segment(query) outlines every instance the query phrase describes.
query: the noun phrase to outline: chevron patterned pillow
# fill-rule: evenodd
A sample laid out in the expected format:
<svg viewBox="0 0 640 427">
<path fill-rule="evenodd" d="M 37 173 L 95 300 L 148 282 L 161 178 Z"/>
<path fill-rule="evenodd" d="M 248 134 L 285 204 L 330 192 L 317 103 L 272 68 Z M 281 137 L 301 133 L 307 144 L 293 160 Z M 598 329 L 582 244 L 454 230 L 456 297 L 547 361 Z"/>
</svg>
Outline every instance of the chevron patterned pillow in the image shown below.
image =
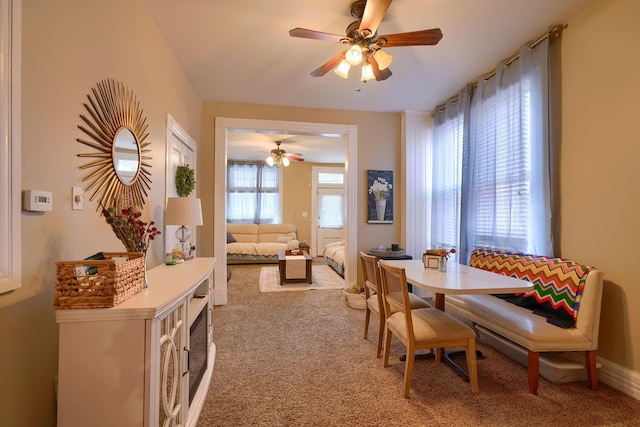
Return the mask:
<svg viewBox="0 0 640 427">
<path fill-rule="evenodd" d="M 469 265 L 496 273 L 529 281 L 534 283 L 534 289 L 530 292 L 499 296 L 510 302 L 523 307 L 530 308 L 533 312 L 545 316 L 548 322 L 565 328 L 574 327 L 587 275 L 592 268 L 564 259 L 494 250 L 481 248 L 474 250 L 471 255 Z"/>
</svg>

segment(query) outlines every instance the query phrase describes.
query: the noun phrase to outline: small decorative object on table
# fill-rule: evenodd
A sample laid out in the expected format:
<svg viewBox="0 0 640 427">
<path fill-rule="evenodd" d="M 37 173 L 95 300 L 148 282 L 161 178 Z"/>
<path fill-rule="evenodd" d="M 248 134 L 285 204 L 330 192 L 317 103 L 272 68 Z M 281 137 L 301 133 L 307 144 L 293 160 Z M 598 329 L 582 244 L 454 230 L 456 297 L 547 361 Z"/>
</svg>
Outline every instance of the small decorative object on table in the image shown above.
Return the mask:
<svg viewBox="0 0 640 427">
<path fill-rule="evenodd" d="M 456 249 L 455 248 L 445 244 L 438 249 L 432 249 L 426 250 L 423 256 L 423 263 L 425 268 L 438 268 L 442 272 L 446 272 L 448 259 L 450 255 L 456 253 Z"/>
<path fill-rule="evenodd" d="M 118 238 L 123 244 L 128 252 L 142 252 L 144 261 L 144 288 L 148 286 L 146 275 L 146 256 L 150 241 L 162 233 L 154 225 L 154 220 L 147 223 L 141 220 L 142 213 L 134 208 L 130 207 L 123 209 L 114 206 L 107 208 L 101 205 L 102 209 L 102 213 L 106 220 Z"/>
</svg>

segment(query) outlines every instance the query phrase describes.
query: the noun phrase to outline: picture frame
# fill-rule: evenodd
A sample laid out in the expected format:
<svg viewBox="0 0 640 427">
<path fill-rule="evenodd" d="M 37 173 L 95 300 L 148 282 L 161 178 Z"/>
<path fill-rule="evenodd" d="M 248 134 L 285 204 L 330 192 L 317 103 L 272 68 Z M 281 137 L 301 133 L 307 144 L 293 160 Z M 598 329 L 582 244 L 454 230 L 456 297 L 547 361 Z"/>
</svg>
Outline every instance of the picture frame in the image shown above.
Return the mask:
<svg viewBox="0 0 640 427">
<path fill-rule="evenodd" d="M 389 224 L 393 223 L 393 171 L 385 170 L 367 170 L 367 222 L 373 224 Z"/>
</svg>

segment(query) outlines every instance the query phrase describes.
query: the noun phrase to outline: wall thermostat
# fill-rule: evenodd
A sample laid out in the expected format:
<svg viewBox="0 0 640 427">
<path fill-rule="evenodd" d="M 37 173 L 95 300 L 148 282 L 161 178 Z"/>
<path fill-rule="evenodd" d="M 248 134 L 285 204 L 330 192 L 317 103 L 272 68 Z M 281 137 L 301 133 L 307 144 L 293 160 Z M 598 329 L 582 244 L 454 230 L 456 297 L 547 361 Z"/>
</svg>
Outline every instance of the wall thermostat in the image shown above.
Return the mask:
<svg viewBox="0 0 640 427">
<path fill-rule="evenodd" d="M 24 190 L 23 200 L 24 210 L 31 211 L 52 211 L 52 194 L 53 193 L 39 190 Z"/>
</svg>

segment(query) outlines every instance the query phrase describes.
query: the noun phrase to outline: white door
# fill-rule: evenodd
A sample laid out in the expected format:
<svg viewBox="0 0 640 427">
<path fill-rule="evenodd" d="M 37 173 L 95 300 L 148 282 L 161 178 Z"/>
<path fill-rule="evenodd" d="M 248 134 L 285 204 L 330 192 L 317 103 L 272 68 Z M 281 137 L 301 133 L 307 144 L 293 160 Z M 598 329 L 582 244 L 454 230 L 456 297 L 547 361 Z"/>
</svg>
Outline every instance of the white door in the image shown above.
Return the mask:
<svg viewBox="0 0 640 427">
<path fill-rule="evenodd" d="M 316 242 L 316 254 L 321 255 L 325 246 L 330 243 L 344 239 L 345 235 L 344 225 L 345 221 L 345 189 L 318 189 L 317 194 Z"/>
<path fill-rule="evenodd" d="M 178 166 L 187 164 L 196 171 L 196 188 L 197 186 L 197 177 L 196 160 L 197 146 L 194 140 L 177 124 L 169 114 L 167 128 L 167 154 L 166 177 L 166 198 L 178 196 L 175 184 L 175 176 Z M 170 252 L 177 247 L 178 241 L 175 234 L 179 226 L 175 225 L 165 225 L 165 253 Z M 193 226 L 190 227 L 191 235 L 189 241 L 197 247 L 196 240 L 196 231 Z M 195 197 L 196 191 L 195 189 L 190 197 Z"/>
<path fill-rule="evenodd" d="M 314 167 L 312 169 L 312 184 L 314 195 L 312 202 L 312 213 L 313 211 L 311 256 L 321 256 L 326 244 L 345 239 L 346 235 L 346 191 L 344 179 L 346 169 L 338 167 Z"/>
</svg>

